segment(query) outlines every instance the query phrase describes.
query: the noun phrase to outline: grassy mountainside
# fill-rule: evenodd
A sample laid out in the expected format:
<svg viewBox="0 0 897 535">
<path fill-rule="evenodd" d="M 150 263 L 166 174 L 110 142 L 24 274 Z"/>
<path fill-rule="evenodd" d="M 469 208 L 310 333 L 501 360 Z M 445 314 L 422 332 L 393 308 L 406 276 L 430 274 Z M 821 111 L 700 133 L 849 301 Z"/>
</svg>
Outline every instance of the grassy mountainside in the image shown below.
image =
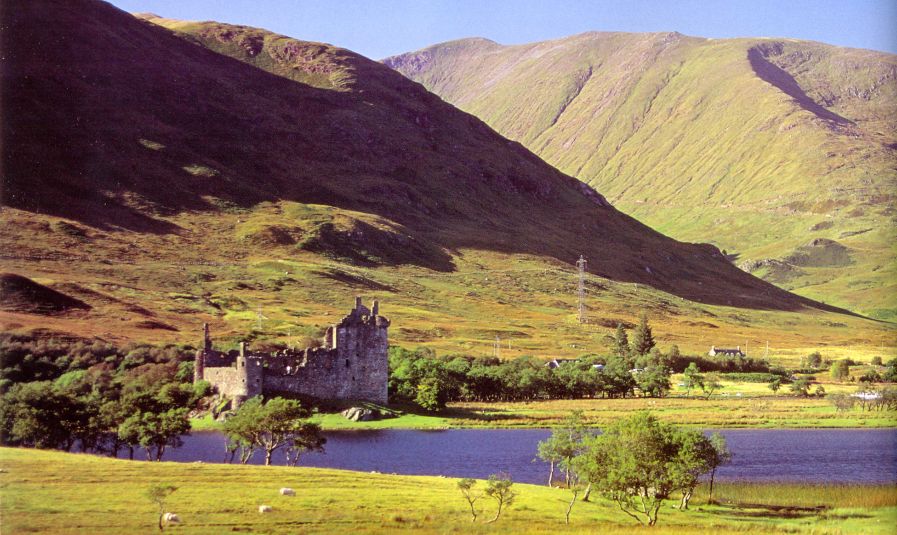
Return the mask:
<svg viewBox="0 0 897 535">
<path fill-rule="evenodd" d="M 482 39 L 453 41 L 383 61 L 468 112 L 478 116 L 502 134 L 520 142 L 561 170 L 601 190 L 616 207 L 661 231 L 680 239 L 711 242 L 728 252 L 736 264 L 798 293 L 882 318 L 893 318 L 897 312 L 894 191 L 897 186 L 897 56 L 787 39 L 702 39 L 677 34 L 586 33 L 559 40 L 507 47 Z M 798 249 L 819 238 L 833 240 L 851 252 L 851 261 L 840 264 L 788 262 Z"/>
<path fill-rule="evenodd" d="M 341 314 L 354 293 L 379 296 L 393 321 L 393 341 L 479 354 L 498 336 L 516 341 L 503 355 L 577 353 L 600 349 L 604 335 L 620 321 L 630 322 L 644 309 L 649 310 L 668 342 L 702 349 L 718 341 L 765 340 L 774 330 L 773 347 L 792 349 L 828 345 L 876 351 L 887 331 L 882 325 L 832 312 L 737 270 L 713 246 L 685 244 L 667 238 L 610 207 L 601 196 L 385 66 L 333 46 L 297 41 L 252 28 L 156 20 L 181 30 L 177 33 L 99 2 L 46 0 L 5 11 L 3 105 L 18 112 L 4 119 L 4 269 L 91 306 L 90 310 L 53 317 L 18 311 L 3 312 L 4 329 L 44 328 L 113 339 L 194 340 L 200 323 L 208 321 L 225 340 L 309 336 Z M 580 327 L 574 320 L 573 262 L 581 253 L 590 259 L 590 324 Z"/>
<path fill-rule="evenodd" d="M 495 524 L 482 525 L 495 514 L 495 503 L 485 497 L 475 503 L 481 518 L 474 525 L 455 478 L 374 474 L 328 469 L 128 461 L 58 452 L 2 448 L 0 452 L 4 533 L 148 533 L 155 529 L 159 510 L 143 495 L 146 487 L 171 483 L 179 488 L 166 500 L 167 510 L 176 513 L 182 522 L 165 530 L 181 533 L 257 532 L 275 534 L 310 533 L 423 533 L 446 532 L 481 533 L 632 533 L 638 525 L 613 503 L 594 495 L 589 503 L 576 503 L 567 526 L 563 518 L 571 493 L 541 485 L 514 484 L 518 497 Z M 711 532 L 718 533 L 890 533 L 897 513 L 894 486 L 874 486 L 716 483 L 713 494 L 719 505 L 706 506 L 706 485 L 699 486 L 689 511 L 679 511 L 667 504 L 650 532 L 660 534 Z M 277 495 L 279 487 L 293 487 L 297 496 L 288 497 Z M 258 505 L 271 505 L 272 513 L 258 514 Z"/>
</svg>

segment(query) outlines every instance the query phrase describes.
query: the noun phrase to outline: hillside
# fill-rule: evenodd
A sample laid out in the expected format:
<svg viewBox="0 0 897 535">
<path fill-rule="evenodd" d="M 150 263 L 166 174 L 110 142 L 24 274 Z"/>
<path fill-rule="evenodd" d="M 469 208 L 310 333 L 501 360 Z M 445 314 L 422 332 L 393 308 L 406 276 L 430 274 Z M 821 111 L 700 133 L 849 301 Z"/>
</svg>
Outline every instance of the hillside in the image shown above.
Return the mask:
<svg viewBox="0 0 897 535">
<path fill-rule="evenodd" d="M 211 23 L 168 23 L 177 33 L 99 2 L 43 0 L 4 11 L 3 108 L 17 111 L 3 119 L 3 268 L 87 305 L 90 311 L 53 317 L 19 311 L 3 312 L 3 329 L 42 328 L 111 339 L 193 341 L 204 320 L 229 340 L 314 336 L 359 293 L 379 295 L 400 343 L 431 344 L 441 350 L 483 352 L 497 336 L 518 340 L 513 353 L 580 352 L 599 349 L 606 330 L 649 309 L 669 338 L 699 348 L 709 345 L 706 332 L 679 334 L 691 325 L 712 325 L 720 338 L 767 337 L 771 328 L 778 329 L 780 347 L 880 345 L 883 328 L 788 293 L 736 269 L 715 247 L 673 241 L 614 209 L 602 196 L 385 66 L 331 45 L 298 41 L 255 29 Z M 575 324 L 572 264 L 582 253 L 589 259 L 590 325 Z"/>
<path fill-rule="evenodd" d="M 789 39 L 702 39 L 674 33 L 638 34 L 592 32 L 558 40 L 507 47 L 481 38 L 452 41 L 383 61 L 462 109 L 476 115 L 504 135 L 525 145 L 551 164 L 601 191 L 616 207 L 660 231 L 682 240 L 710 242 L 727 251 L 735 264 L 797 293 L 881 318 L 897 318 L 897 265 L 894 198 L 897 174 L 897 56 Z M 818 238 L 833 241 L 848 252 L 848 261 L 791 263 L 790 258 Z"/>
</svg>

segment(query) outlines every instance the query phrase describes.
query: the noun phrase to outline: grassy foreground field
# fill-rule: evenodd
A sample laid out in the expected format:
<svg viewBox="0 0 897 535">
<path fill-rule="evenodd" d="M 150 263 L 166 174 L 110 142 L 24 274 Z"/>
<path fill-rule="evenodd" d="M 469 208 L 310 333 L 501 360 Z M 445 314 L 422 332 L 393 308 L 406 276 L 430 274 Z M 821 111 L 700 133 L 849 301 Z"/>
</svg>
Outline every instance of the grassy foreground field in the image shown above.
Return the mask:
<svg viewBox="0 0 897 535">
<path fill-rule="evenodd" d="M 585 533 L 629 533 L 639 527 L 609 502 L 599 499 L 574 506 L 569 527 L 564 525 L 563 516 L 570 494 L 564 490 L 532 485 L 515 484 L 520 499 L 493 525 L 472 524 L 453 478 L 399 476 L 324 469 L 138 462 L 56 452 L 0 448 L 3 533 L 147 533 L 155 531 L 156 513 L 153 505 L 142 493 L 152 484 L 171 483 L 179 488 L 168 500 L 167 510 L 179 514 L 182 524 L 168 528 L 174 533 L 371 533 L 392 532 L 415 533 L 523 533 L 546 532 Z M 704 488 L 700 490 L 687 513 L 664 506 L 658 526 L 644 531 L 657 534 L 702 532 L 891 533 L 897 519 L 897 488 L 888 486 L 842 486 L 721 484 L 713 491 L 721 505 L 707 506 Z M 477 503 L 486 519 L 491 518 L 495 507 L 484 499 Z M 279 496 L 279 487 L 294 487 L 296 497 Z M 273 513 L 258 514 L 258 505 L 272 505 Z"/>
</svg>

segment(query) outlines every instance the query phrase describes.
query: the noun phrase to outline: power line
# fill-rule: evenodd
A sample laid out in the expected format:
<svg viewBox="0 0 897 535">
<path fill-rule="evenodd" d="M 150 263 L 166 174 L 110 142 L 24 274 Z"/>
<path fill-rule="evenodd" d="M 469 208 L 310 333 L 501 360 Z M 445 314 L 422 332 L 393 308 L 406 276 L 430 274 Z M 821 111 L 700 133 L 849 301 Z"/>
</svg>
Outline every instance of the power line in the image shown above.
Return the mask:
<svg viewBox="0 0 897 535">
<path fill-rule="evenodd" d="M 585 268 L 587 261 L 582 254 L 576 264 L 578 269 L 578 320 L 580 324 L 585 323 L 585 305 L 584 301 L 585 297 Z"/>
</svg>

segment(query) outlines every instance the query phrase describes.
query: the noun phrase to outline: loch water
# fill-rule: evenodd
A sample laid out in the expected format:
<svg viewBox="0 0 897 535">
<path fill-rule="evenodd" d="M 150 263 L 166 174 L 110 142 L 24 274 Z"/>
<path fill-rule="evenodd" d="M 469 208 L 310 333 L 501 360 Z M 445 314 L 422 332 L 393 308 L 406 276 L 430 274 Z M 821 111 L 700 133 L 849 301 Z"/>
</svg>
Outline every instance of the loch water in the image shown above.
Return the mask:
<svg viewBox="0 0 897 535">
<path fill-rule="evenodd" d="M 447 430 L 392 430 L 327 432 L 326 453 L 310 453 L 302 456 L 300 465 L 402 474 L 484 478 L 493 473 L 507 472 L 518 482 L 545 483 L 549 465 L 535 459 L 537 443 L 550 435 L 547 429 L 451 429 Z M 738 429 L 719 431 L 724 435 L 733 454 L 733 461 L 717 471 L 717 480 L 726 481 L 885 484 L 897 484 L 897 429 Z M 197 432 L 183 438 L 184 446 L 168 449 L 164 460 L 186 462 L 225 462 L 224 437 L 220 432 Z M 263 463 L 263 454 L 257 452 L 251 461 L 254 465 Z M 275 452 L 274 464 L 284 464 L 283 453 Z M 142 452 L 135 452 L 135 458 L 140 458 Z"/>
</svg>

